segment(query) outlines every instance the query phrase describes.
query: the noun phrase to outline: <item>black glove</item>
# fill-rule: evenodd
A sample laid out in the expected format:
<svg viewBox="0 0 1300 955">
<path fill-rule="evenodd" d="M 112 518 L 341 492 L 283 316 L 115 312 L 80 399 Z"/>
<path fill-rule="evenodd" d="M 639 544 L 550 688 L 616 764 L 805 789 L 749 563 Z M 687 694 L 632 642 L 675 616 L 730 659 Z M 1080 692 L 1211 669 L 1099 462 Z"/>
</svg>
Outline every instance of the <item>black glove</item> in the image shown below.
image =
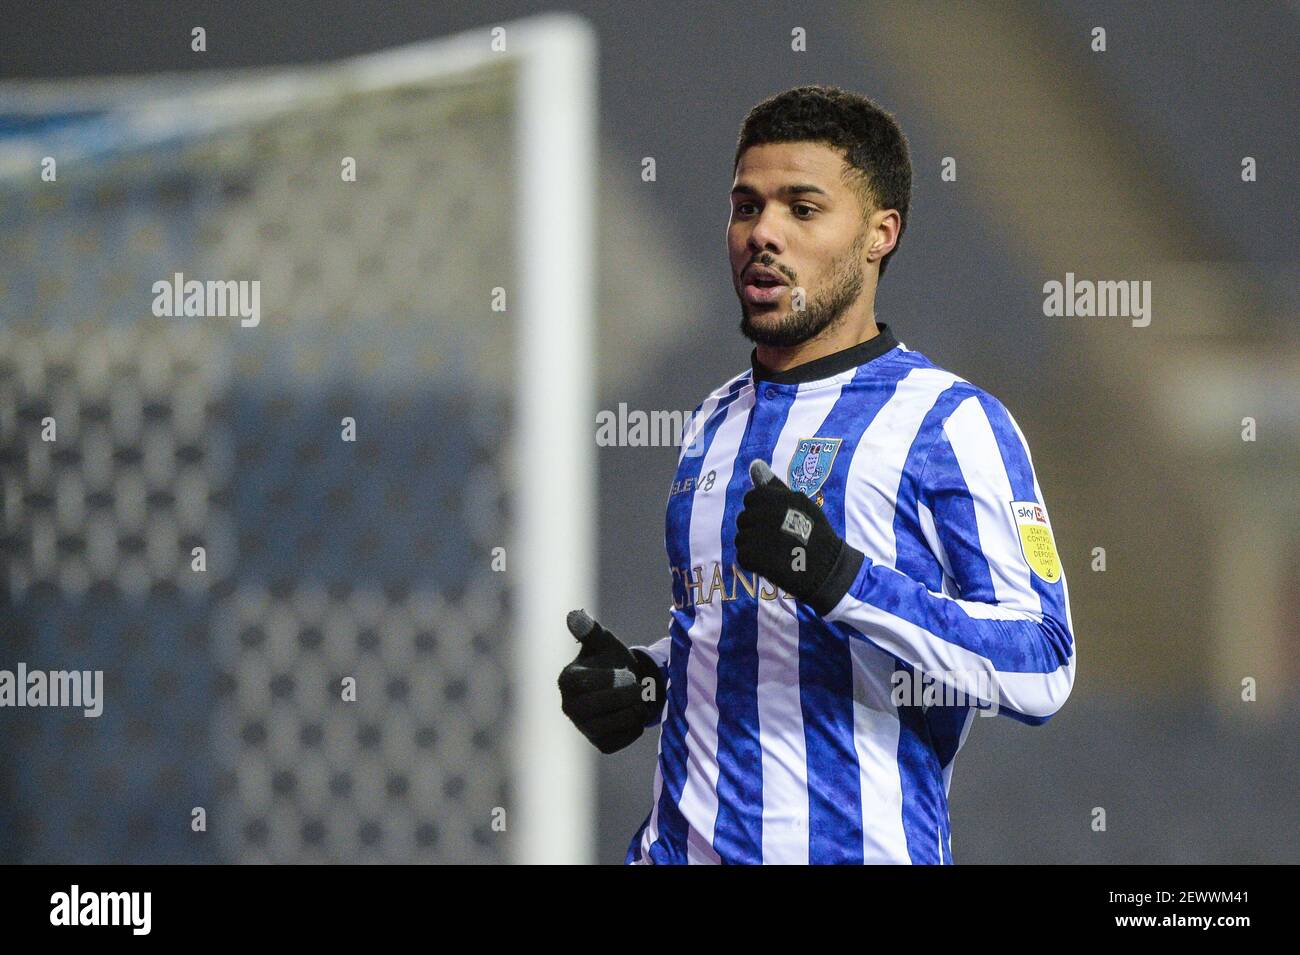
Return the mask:
<svg viewBox="0 0 1300 955">
<path fill-rule="evenodd" d="M 567 615 L 567 627 L 583 646 L 576 658 L 561 671 L 558 682 L 562 699 L 562 710 L 585 736 L 605 755 L 627 747 L 640 736 L 648 723 L 657 716 L 664 703 L 662 672 L 653 659 L 642 651 L 629 649 L 582 610 L 574 610 Z M 646 693 L 646 679 L 653 681 L 653 693 Z"/>
<path fill-rule="evenodd" d="M 755 486 L 744 496 L 744 508 L 737 517 L 735 542 L 736 558 L 741 567 L 757 574 L 811 607 L 819 616 L 829 612 L 847 592 L 861 567 L 864 556 L 835 533 L 823 511 L 805 494 L 793 491 L 778 479 L 766 463 L 757 459 L 750 464 L 750 476 Z"/>
</svg>

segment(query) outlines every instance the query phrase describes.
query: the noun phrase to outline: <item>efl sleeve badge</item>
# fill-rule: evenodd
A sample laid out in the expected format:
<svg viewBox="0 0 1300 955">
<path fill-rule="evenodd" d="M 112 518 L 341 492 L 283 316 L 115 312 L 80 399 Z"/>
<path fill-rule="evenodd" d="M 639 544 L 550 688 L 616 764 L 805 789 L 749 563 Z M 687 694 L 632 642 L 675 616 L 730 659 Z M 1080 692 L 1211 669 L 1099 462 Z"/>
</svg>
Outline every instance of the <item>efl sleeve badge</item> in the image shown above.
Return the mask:
<svg viewBox="0 0 1300 955">
<path fill-rule="evenodd" d="M 1017 528 L 1023 554 L 1031 569 L 1042 579 L 1049 583 L 1055 583 L 1061 579 L 1061 565 L 1045 508 L 1036 501 L 1013 501 L 1010 505 Z"/>
</svg>

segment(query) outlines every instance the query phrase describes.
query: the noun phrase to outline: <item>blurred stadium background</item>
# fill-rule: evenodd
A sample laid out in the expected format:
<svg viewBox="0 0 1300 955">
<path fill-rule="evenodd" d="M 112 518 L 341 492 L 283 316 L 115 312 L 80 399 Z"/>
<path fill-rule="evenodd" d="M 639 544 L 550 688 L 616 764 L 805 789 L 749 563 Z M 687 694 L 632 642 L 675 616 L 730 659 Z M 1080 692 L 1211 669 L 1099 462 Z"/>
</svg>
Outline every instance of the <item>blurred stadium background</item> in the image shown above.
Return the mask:
<svg viewBox="0 0 1300 955">
<path fill-rule="evenodd" d="M 0 475 L 3 495 L 0 667 L 104 669 L 105 714 L 0 709 L 0 862 L 618 860 L 649 803 L 656 734 L 598 761 L 559 715 L 554 673 L 574 651 L 557 608 L 588 604 L 627 642 L 651 643 L 667 626 L 662 512 L 676 448 L 594 446 L 596 409 L 687 410 L 749 361 L 723 245 L 733 141 L 746 109 L 781 88 L 822 81 L 869 94 L 897 116 L 911 143 L 916 182 L 909 228 L 877 299 L 877 313 L 907 344 L 1004 399 L 1029 437 L 1069 579 L 1081 664 L 1072 700 L 1043 728 L 980 719 L 958 760 L 950 793 L 957 862 L 1298 862 L 1300 537 L 1295 111 L 1300 14 L 1292 3 L 804 4 L 568 4 L 595 53 L 590 165 L 577 98 L 542 98 L 512 56 L 490 56 L 493 26 L 513 29 L 548 5 L 486 1 L 474 4 L 288 2 L 73 5 L 11 9 L 0 49 Z M 154 318 L 150 285 L 174 275 L 262 281 L 260 327 L 225 318 Z M 1152 281 L 1154 317 L 1145 329 L 1124 318 L 1044 318 L 1041 286 L 1066 276 Z M 587 263 L 566 296 L 494 313 L 491 292 Z M 524 539 L 587 509 L 597 522 L 541 562 Z M 520 402 L 520 380 L 566 389 L 566 361 L 583 379 L 552 406 Z M 545 130 L 577 129 L 576 161 L 555 174 Z M 528 474 L 556 499 L 555 514 L 529 517 Z M 568 204 L 539 219 L 537 182 Z M 339 181 L 340 157 L 359 156 L 357 183 Z M 358 677 L 358 702 L 338 702 L 342 676 Z M 453 38 L 382 60 L 348 58 Z M 358 442 L 339 442 L 341 417 L 358 419 Z M 208 809 L 209 833 L 190 832 L 193 806 Z M 39 180 L 44 155 L 59 158 L 57 183 Z M 490 572 L 493 546 L 524 558 Z M 207 574 L 189 570 L 196 544 L 207 548 Z M 59 422 L 57 443 L 38 438 L 47 414 Z M 946 156 L 958 158 L 958 181 L 938 178 Z M 1257 160 L 1258 182 L 1241 182 L 1244 156 Z M 807 53 L 789 49 L 794 28 L 807 29 Z M 1107 832 L 1090 830 L 1093 807 L 1106 808 Z M 1090 51 L 1093 28 L 1106 28 L 1107 52 Z M 1258 702 L 1241 702 L 1244 678 L 1258 681 Z M 207 52 L 190 50 L 193 27 L 206 29 Z M 1241 440 L 1244 417 L 1258 421 L 1258 440 Z M 521 824 L 492 827 L 496 808 Z"/>
</svg>

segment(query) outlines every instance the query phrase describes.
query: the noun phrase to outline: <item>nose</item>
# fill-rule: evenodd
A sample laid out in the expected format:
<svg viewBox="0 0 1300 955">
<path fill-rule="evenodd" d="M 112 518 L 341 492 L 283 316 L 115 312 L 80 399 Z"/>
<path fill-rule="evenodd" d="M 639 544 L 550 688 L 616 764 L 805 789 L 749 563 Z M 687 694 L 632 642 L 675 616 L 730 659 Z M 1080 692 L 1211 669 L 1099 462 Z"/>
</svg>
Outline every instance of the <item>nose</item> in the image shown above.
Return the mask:
<svg viewBox="0 0 1300 955">
<path fill-rule="evenodd" d="M 785 248 L 776 226 L 775 214 L 768 216 L 769 209 L 763 212 L 754 224 L 749 236 L 747 245 L 752 253 L 767 251 L 776 254 L 781 254 Z"/>
</svg>

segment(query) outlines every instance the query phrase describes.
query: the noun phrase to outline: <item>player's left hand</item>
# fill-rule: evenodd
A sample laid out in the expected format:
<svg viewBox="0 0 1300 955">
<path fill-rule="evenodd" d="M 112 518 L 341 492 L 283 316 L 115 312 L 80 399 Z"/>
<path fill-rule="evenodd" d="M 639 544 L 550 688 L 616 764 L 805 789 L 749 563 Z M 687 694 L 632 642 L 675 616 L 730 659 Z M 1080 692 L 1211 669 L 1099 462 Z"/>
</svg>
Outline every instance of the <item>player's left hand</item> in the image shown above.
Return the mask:
<svg viewBox="0 0 1300 955">
<path fill-rule="evenodd" d="M 863 555 L 836 534 L 824 512 L 805 494 L 793 491 L 776 476 L 765 462 L 758 458 L 751 463 L 750 474 L 754 486 L 744 497 L 744 508 L 737 517 L 735 543 L 737 562 L 746 570 L 756 573 L 810 606 L 820 615 L 829 612 L 849 589 L 861 566 Z"/>
</svg>

